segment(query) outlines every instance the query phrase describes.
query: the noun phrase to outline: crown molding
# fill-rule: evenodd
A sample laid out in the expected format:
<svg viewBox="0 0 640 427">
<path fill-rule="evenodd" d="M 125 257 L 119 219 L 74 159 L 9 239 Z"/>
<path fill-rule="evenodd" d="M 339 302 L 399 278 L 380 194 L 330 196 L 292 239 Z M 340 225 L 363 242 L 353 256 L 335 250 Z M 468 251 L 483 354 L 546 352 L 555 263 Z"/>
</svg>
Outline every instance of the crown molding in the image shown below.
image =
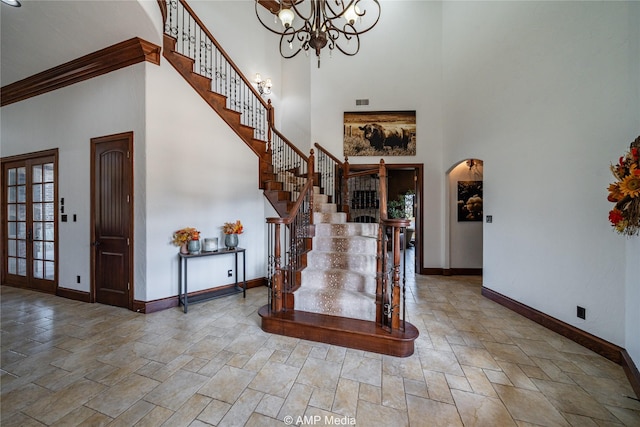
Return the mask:
<svg viewBox="0 0 640 427">
<path fill-rule="evenodd" d="M 55 90 L 123 68 L 144 61 L 159 65 L 161 47 L 139 38 L 135 37 L 60 65 L 11 84 L 5 86 L 0 89 L 0 106 L 4 106 Z"/>
</svg>

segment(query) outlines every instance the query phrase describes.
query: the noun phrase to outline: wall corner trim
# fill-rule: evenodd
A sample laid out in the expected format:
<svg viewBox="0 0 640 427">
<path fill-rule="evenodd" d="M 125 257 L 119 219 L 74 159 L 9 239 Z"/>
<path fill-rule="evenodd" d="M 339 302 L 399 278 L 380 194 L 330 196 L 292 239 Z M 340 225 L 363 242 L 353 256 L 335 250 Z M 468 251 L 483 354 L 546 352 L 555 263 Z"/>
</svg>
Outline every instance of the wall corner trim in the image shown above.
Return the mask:
<svg viewBox="0 0 640 427">
<path fill-rule="evenodd" d="M 622 366 L 633 389 L 637 397 L 640 398 L 640 373 L 625 349 L 573 326 L 499 293 L 483 286 L 481 292 L 483 296 L 569 339 Z"/>
<path fill-rule="evenodd" d="M 86 80 L 138 63 L 145 61 L 158 65 L 160 65 L 161 47 L 139 38 L 134 38 L 115 44 L 106 48 L 81 57 L 0 88 L 0 106 L 4 106 L 71 85 Z"/>
</svg>

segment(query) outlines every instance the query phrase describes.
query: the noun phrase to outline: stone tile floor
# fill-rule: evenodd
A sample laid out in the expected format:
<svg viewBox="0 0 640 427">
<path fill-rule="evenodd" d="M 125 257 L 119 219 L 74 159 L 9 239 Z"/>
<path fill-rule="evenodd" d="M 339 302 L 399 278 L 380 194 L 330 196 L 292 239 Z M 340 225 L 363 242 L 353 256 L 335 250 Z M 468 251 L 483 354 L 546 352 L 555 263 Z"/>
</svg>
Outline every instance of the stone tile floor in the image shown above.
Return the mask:
<svg viewBox="0 0 640 427">
<path fill-rule="evenodd" d="M 414 355 L 403 359 L 264 333 L 256 310 L 266 303 L 266 288 L 249 289 L 246 300 L 240 294 L 191 306 L 188 315 L 176 308 L 145 315 L 114 307 L 83 302 L 2 286 L 1 339 L 1 426 L 209 426 L 355 425 L 364 427 L 435 426 L 640 426 L 640 406 L 620 366 L 480 296 L 480 277 L 418 276 L 408 284 L 408 318 L 420 331 Z"/>
</svg>

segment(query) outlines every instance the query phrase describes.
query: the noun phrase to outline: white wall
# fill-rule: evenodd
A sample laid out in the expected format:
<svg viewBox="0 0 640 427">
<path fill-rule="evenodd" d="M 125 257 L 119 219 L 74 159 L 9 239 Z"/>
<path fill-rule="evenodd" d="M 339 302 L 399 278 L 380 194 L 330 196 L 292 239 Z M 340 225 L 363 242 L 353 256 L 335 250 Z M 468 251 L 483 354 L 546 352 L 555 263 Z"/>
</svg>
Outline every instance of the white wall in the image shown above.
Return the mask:
<svg viewBox="0 0 640 427">
<path fill-rule="evenodd" d="M 625 347 L 637 366 L 640 366 L 640 236 L 626 241 L 626 262 L 627 266 L 626 277 L 626 326 L 626 336 Z M 630 85 L 631 93 L 635 93 L 636 101 L 640 99 L 640 54 L 640 18 L 640 3 L 635 2 L 632 6 L 628 17 L 630 23 L 629 27 L 630 57 L 637 59 L 631 62 L 631 75 L 635 77 L 635 84 Z M 636 114 L 636 128 L 640 130 L 640 114 Z M 636 102 L 636 113 L 640 108 Z"/>
<path fill-rule="evenodd" d="M 146 289 L 145 300 L 153 300 L 178 294 L 178 248 L 170 244 L 173 231 L 189 226 L 195 227 L 202 232 L 202 237 L 218 237 L 220 248 L 223 244 L 222 224 L 240 219 L 245 227 L 245 232 L 239 236 L 240 246 L 246 248 L 247 279 L 262 278 L 265 273 L 265 216 L 264 197 L 258 186 L 258 158 L 165 60 L 162 67 L 147 66 L 146 99 L 147 140 L 146 165 L 146 239 Z M 217 256 L 203 259 L 194 259 L 189 262 L 189 292 L 230 283 L 226 270 L 235 269 L 232 256 Z"/>
<path fill-rule="evenodd" d="M 484 225 L 484 285 L 543 312 L 619 345 L 625 344 L 625 241 L 611 231 L 607 219 L 610 204 L 606 199 L 606 188 L 611 179 L 608 167 L 638 134 L 638 113 L 640 106 L 637 93 L 630 89 L 639 86 L 629 58 L 639 58 L 631 49 L 629 37 L 638 21 L 638 8 L 619 2 L 445 2 L 443 40 L 445 100 L 445 164 L 470 155 L 484 160 L 485 214 L 493 214 L 493 223 Z M 587 320 L 576 318 L 576 305 L 586 308 Z"/>
<path fill-rule="evenodd" d="M 449 239 L 449 259 L 448 268 L 458 268 L 481 269 L 483 265 L 483 221 L 458 221 L 458 195 L 457 193 L 459 181 L 483 181 L 483 167 L 481 161 L 476 161 L 476 164 L 471 169 L 464 160 L 451 170 L 448 175 L 449 213 L 448 219 Z"/>
<path fill-rule="evenodd" d="M 1 152 L 2 157 L 59 147 L 59 197 L 65 197 L 65 213 L 77 216 L 78 222 L 59 223 L 59 286 L 89 292 L 90 288 L 90 138 L 128 131 L 134 131 L 134 233 L 134 299 L 148 301 L 178 295 L 177 248 L 169 244 L 173 231 L 188 226 L 198 227 L 205 237 L 219 237 L 222 246 L 222 223 L 241 219 L 246 231 L 240 237 L 240 246 L 247 248 L 247 280 L 264 277 L 265 215 L 263 196 L 258 187 L 258 158 L 177 73 L 164 59 L 161 67 L 147 63 L 138 64 L 55 91 L 2 107 Z M 192 261 L 189 270 L 190 292 L 230 283 L 226 270 L 235 269 L 232 256 Z M 75 283 L 79 274 L 82 283 Z"/>
<path fill-rule="evenodd" d="M 59 286 L 66 288 L 88 292 L 90 288 L 90 252 L 93 248 L 90 244 L 90 154 L 90 138 L 130 131 L 134 132 L 134 173 L 136 177 L 144 174 L 145 128 L 144 103 L 144 64 L 138 64 L 111 73 L 13 104 L 2 107 L 1 152 L 2 157 L 55 148 L 59 148 L 58 179 L 58 196 L 65 199 L 65 212 L 70 218 L 77 214 L 77 222 L 59 222 Z M 145 190 L 136 184 L 135 216 L 140 218 L 141 200 Z M 136 240 L 134 260 L 144 260 L 144 246 Z M 145 282 L 142 272 L 136 270 L 135 282 Z M 81 284 L 76 284 L 76 276 L 81 276 Z M 136 238 L 140 235 L 136 225 Z M 141 296 L 136 288 L 136 298 Z"/>
</svg>

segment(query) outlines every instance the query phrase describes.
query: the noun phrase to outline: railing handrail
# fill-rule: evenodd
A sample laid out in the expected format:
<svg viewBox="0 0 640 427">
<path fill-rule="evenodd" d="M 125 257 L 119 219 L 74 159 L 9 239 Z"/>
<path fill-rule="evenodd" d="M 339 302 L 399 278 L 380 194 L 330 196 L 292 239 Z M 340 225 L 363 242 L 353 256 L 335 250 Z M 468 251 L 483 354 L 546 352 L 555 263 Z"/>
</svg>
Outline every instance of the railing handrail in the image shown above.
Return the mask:
<svg viewBox="0 0 640 427">
<path fill-rule="evenodd" d="M 213 36 L 195 13 L 186 2 L 185 0 L 179 0 L 180 2 L 194 19 L 198 25 L 202 28 L 203 32 L 210 38 L 212 42 L 220 52 L 229 64 L 240 77 L 244 82 L 252 91 L 256 97 L 262 104 L 266 108 L 268 108 L 268 104 L 262 97 L 257 90 L 253 85 L 245 76 L 240 70 L 239 68 L 227 53 Z"/>
<path fill-rule="evenodd" d="M 313 144 L 319 150 L 336 163 L 341 167 L 343 166 L 343 162 L 338 159 L 332 154 L 318 143 L 317 142 Z"/>
<path fill-rule="evenodd" d="M 206 35 L 211 41 L 229 64 L 237 74 L 250 89 L 265 108 L 268 108 L 268 104 L 262 97 L 252 83 L 248 80 L 235 63 L 213 36 L 195 13 L 187 3 L 186 0 L 179 0 L 180 4 L 184 7 Z M 269 126 L 273 126 L 271 122 Z M 166 22 L 166 17 L 164 17 L 164 18 Z"/>
<path fill-rule="evenodd" d="M 272 126 L 271 125 L 271 130 L 280 138 L 298 155 L 306 162 L 304 163 L 308 163 L 308 157 L 299 149 L 292 143 L 280 132 Z"/>
<path fill-rule="evenodd" d="M 371 169 L 367 170 L 353 172 L 349 171 L 345 177 L 345 179 L 354 178 L 356 177 L 370 175 L 375 174 L 379 174 L 379 169 Z"/>
</svg>

